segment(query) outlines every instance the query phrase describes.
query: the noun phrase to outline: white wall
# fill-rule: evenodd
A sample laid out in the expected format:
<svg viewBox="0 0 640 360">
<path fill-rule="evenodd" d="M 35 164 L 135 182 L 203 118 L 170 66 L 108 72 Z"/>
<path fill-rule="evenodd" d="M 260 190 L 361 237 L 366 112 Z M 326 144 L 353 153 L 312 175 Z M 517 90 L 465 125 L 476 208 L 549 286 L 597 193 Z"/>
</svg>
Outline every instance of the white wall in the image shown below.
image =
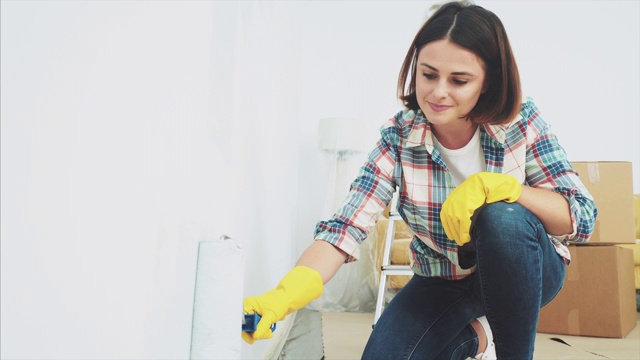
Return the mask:
<svg viewBox="0 0 640 360">
<path fill-rule="evenodd" d="M 197 241 L 211 234 L 231 218 L 220 210 L 221 205 L 230 201 L 232 192 L 222 188 L 234 185 L 213 171 L 225 162 L 210 139 L 210 80 L 212 7 L 205 2 L 177 6 L 170 3 L 72 2 L 2 2 L 2 358 L 141 358 L 147 355 L 181 357 L 188 353 L 191 324 L 191 310 Z"/>
<path fill-rule="evenodd" d="M 197 241 L 226 233 L 245 242 L 245 292 L 253 295 L 273 287 L 308 244 L 325 203 L 329 162 L 317 149 L 317 120 L 326 116 L 348 116 L 370 119 L 374 128 L 400 109 L 394 97 L 397 72 L 405 51 L 431 2 L 147 2 L 7 2 L 1 2 L 1 200 L 1 358 L 185 358 L 188 354 Z M 640 158 L 639 123 L 640 3 L 627 1 L 539 2 L 481 1 L 503 19 L 517 55 L 526 93 L 535 99 L 573 160 L 632 160 L 635 192 L 640 192 Z M 257 358 L 269 342 L 242 349 L 246 358 Z"/>
<path fill-rule="evenodd" d="M 640 1 L 562 1 L 558 2 L 520 1 L 494 1 L 486 4 L 504 20 L 520 68 L 525 94 L 532 96 L 539 106 L 545 119 L 552 125 L 571 160 L 616 160 L 633 162 L 634 192 L 640 191 Z"/>
</svg>

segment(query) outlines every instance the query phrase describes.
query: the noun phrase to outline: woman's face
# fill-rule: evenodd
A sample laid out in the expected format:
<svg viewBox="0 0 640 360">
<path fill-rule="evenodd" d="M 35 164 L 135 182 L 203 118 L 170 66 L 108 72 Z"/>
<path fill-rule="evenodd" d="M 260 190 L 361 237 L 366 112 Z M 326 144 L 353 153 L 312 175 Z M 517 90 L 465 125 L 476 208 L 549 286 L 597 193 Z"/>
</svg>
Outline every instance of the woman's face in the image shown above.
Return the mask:
<svg viewBox="0 0 640 360">
<path fill-rule="evenodd" d="M 425 45 L 419 52 L 415 75 L 416 83 L 416 96 L 419 105 L 429 121 L 435 125 L 442 125 L 453 124 L 465 121 L 464 117 L 474 108 L 481 94 L 485 89 L 485 67 L 483 61 L 472 52 L 447 40 L 438 40 Z"/>
</svg>

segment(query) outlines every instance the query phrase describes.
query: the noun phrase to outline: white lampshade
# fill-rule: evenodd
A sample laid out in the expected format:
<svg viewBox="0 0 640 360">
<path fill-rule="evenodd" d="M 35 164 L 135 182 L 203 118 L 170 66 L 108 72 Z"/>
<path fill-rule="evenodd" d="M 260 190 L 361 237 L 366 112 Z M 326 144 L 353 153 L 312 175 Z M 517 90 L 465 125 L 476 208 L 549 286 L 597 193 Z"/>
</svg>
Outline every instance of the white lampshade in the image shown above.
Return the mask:
<svg viewBox="0 0 640 360">
<path fill-rule="evenodd" d="M 374 144 L 374 140 L 371 135 L 372 129 L 376 126 L 370 122 L 361 119 L 349 118 L 322 118 L 319 123 L 319 148 L 324 151 L 342 153 L 370 151 Z"/>
</svg>

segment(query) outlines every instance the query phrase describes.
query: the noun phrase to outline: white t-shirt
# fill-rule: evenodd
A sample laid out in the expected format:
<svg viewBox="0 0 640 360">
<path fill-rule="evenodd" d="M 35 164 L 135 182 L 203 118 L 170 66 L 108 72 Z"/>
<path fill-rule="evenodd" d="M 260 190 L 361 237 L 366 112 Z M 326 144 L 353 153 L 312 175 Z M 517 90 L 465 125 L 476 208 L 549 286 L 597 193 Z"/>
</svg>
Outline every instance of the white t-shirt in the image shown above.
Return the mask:
<svg viewBox="0 0 640 360">
<path fill-rule="evenodd" d="M 453 150 L 446 148 L 439 143 L 435 137 L 433 138 L 435 147 L 439 150 L 443 159 L 454 179 L 457 186 L 461 184 L 466 178 L 473 174 L 487 170 L 482 148 L 480 142 L 480 130 L 479 126 L 470 141 L 462 148 Z"/>
</svg>

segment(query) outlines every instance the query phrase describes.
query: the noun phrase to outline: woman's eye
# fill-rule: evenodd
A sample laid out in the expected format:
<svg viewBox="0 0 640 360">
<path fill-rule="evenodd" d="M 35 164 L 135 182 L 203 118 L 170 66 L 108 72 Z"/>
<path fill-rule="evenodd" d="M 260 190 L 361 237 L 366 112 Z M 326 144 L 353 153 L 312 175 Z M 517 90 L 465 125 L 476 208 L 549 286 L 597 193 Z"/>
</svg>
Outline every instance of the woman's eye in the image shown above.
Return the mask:
<svg viewBox="0 0 640 360">
<path fill-rule="evenodd" d="M 466 80 L 454 79 L 453 82 L 454 84 L 459 85 L 464 85 L 468 82 Z"/>
<path fill-rule="evenodd" d="M 428 73 L 423 73 L 423 76 L 428 79 L 431 80 L 435 79 L 436 77 L 436 75 Z"/>
</svg>

